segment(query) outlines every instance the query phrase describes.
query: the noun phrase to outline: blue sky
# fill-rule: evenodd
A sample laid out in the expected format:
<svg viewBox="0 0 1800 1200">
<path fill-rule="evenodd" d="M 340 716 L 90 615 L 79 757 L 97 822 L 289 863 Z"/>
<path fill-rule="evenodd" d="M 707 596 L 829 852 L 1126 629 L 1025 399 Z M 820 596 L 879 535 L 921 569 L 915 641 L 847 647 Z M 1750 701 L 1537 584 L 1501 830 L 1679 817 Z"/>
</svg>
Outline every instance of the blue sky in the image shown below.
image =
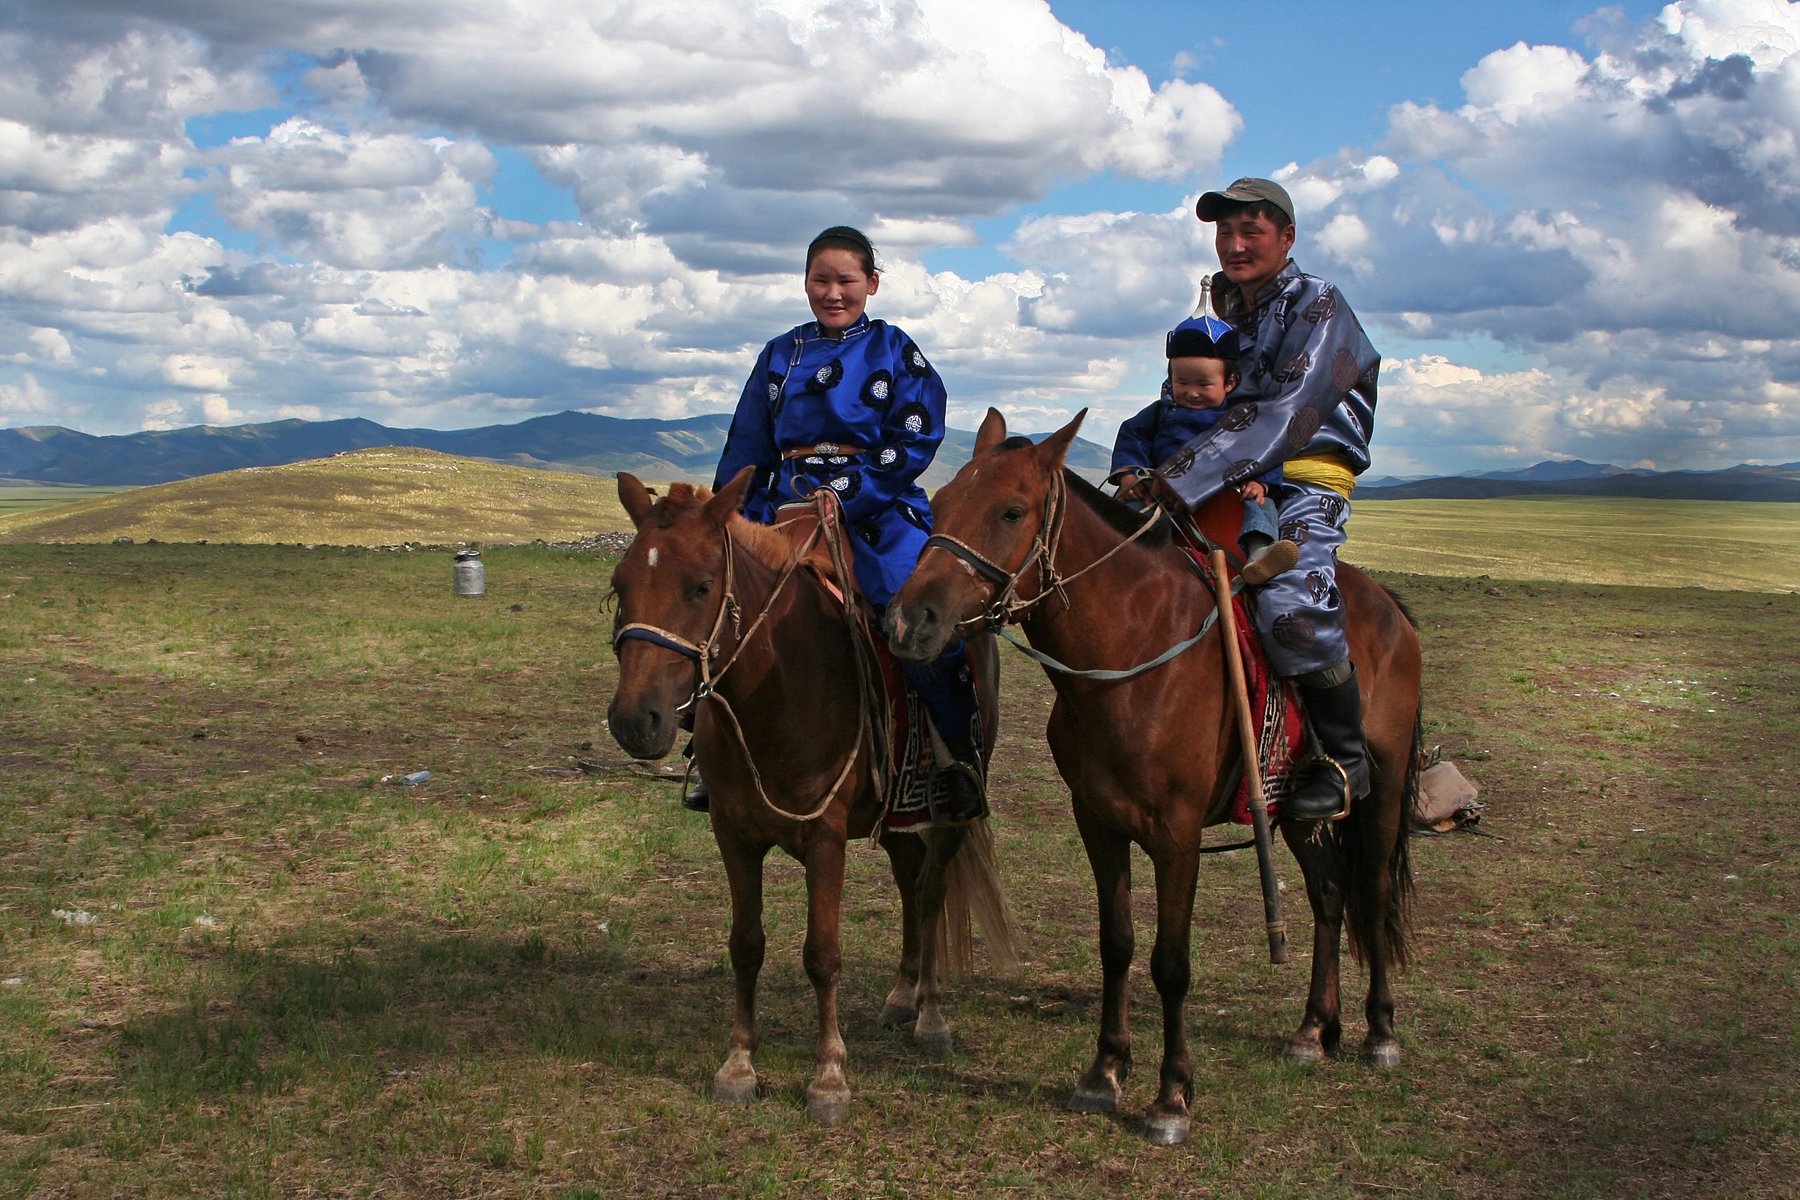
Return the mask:
<svg viewBox="0 0 1800 1200">
<path fill-rule="evenodd" d="M 1221 6 L 1161 0 L 864 0 L 533 0 L 432 6 L 428 20 L 386 0 L 247 6 L 226 0 L 0 0 L 0 425 L 58 425 L 96 432 L 360 415 L 396 425 L 470 427 L 574 407 L 621 416 L 677 417 L 731 408 L 758 345 L 806 316 L 795 259 L 817 228 L 847 220 L 874 234 L 887 272 L 874 314 L 907 326 L 951 383 L 952 421 L 969 428 L 993 404 L 1026 429 L 1050 429 L 1085 406 L 1097 438 L 1155 394 L 1162 331 L 1186 315 L 1213 257 L 1192 197 L 1241 174 L 1277 174 L 1300 206 L 1300 265 L 1339 284 L 1385 357 L 1373 471 L 1396 474 L 1494 469 L 1565 457 L 1666 468 L 1800 460 L 1800 6 L 1780 0 L 1419 6 L 1388 3 Z"/>
</svg>

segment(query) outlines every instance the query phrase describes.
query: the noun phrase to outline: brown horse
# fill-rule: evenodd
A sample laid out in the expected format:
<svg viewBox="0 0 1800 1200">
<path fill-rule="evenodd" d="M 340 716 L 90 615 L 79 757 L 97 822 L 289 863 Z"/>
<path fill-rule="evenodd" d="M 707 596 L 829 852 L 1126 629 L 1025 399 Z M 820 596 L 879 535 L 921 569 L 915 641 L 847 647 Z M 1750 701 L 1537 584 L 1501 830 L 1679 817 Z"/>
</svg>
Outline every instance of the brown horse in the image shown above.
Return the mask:
<svg viewBox="0 0 1800 1200">
<path fill-rule="evenodd" d="M 752 472 L 747 469 L 716 495 L 678 483 L 659 501 L 631 474 L 619 475 L 619 495 L 638 532 L 612 577 L 619 680 L 609 711 L 609 729 L 622 748 L 638 758 L 662 758 L 671 749 L 682 711 L 693 705 L 696 759 L 704 763 L 712 826 L 728 879 L 732 912 L 729 947 L 735 978 L 735 1010 L 727 1059 L 714 1076 L 714 1097 L 743 1104 L 755 1093 L 755 987 L 764 956 L 762 867 L 769 850 L 778 846 L 804 865 L 808 900 L 804 963 L 817 1000 L 816 1070 L 807 1090 L 808 1114 L 826 1123 L 843 1119 L 849 1108 L 845 1047 L 838 1026 L 836 987 L 841 965 L 839 925 L 847 839 L 868 836 L 883 816 L 879 745 L 866 706 L 873 662 L 840 597 L 801 561 L 820 561 L 808 549 L 842 536 L 834 508 L 822 502 L 811 518 L 772 529 L 737 516 Z M 985 822 L 970 826 L 880 836 L 902 898 L 902 956 L 882 1017 L 889 1024 L 915 1023 L 914 1037 L 928 1050 L 948 1050 L 951 1035 L 938 1004 L 938 937 L 947 888 L 968 887 L 970 905 L 999 895 Z M 848 552 L 838 541 L 836 578 L 848 578 Z M 819 531 L 808 544 L 798 544 L 795 529 Z M 991 938 L 1003 935 L 977 907 Z M 963 878 L 971 864 L 987 878 Z"/>
<path fill-rule="evenodd" d="M 1078 1111 L 1115 1111 L 1132 1054 L 1127 1019 L 1127 980 L 1134 940 L 1129 904 L 1131 843 L 1141 846 L 1156 871 L 1157 932 L 1150 970 L 1162 1000 L 1164 1043 L 1160 1087 L 1145 1116 L 1145 1137 L 1164 1144 L 1184 1140 L 1190 1127 L 1191 1075 L 1182 1013 L 1190 977 L 1190 931 L 1202 830 L 1225 819 L 1238 756 L 1218 637 L 1210 633 L 1174 659 L 1126 679 L 1096 679 L 1049 669 L 1056 696 L 1046 735 L 1066 784 L 1098 889 L 1104 1002 L 1097 1054 L 1069 1102 Z M 1005 418 L 990 408 L 971 460 L 933 499 L 937 535 L 889 608 L 890 644 L 902 656 L 924 660 L 955 633 L 1018 614 L 1034 650 L 1075 666 L 1117 670 L 1142 664 L 1200 631 L 1216 608 L 1213 591 L 1185 564 L 1164 522 L 1132 541 L 1143 519 L 1063 468 L 1064 457 L 1083 416 L 1038 444 L 1006 436 Z M 1283 1049 L 1287 1059 L 1312 1062 L 1335 1050 L 1340 1038 L 1339 941 L 1346 914 L 1352 950 L 1369 964 L 1365 1060 L 1384 1067 L 1399 1063 L 1388 972 L 1405 959 L 1406 905 L 1410 890 L 1405 818 L 1416 775 L 1421 666 L 1417 632 L 1395 597 L 1354 567 L 1342 565 L 1338 577 L 1363 696 L 1376 785 L 1340 824 L 1279 823 L 1304 875 L 1315 922 L 1311 982 L 1304 1018 Z M 1225 511 L 1230 527 L 1217 541 L 1235 542 L 1236 513 Z"/>
</svg>

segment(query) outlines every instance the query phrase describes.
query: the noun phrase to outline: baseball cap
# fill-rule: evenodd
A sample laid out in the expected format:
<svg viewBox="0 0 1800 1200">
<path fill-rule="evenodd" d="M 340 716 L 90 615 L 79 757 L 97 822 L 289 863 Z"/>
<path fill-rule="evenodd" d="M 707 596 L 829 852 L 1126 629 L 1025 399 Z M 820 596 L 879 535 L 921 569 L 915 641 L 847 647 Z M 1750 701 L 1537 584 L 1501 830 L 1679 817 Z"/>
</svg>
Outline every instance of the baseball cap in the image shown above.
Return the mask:
<svg viewBox="0 0 1800 1200">
<path fill-rule="evenodd" d="M 1254 177 L 1246 177 L 1236 180 L 1224 189 L 1205 192 L 1199 199 L 1196 206 L 1196 214 L 1201 221 L 1215 222 L 1230 208 L 1241 204 L 1265 201 L 1272 203 L 1286 214 L 1291 223 L 1295 218 L 1294 207 L 1288 194 L 1282 186 L 1272 180 Z"/>
</svg>

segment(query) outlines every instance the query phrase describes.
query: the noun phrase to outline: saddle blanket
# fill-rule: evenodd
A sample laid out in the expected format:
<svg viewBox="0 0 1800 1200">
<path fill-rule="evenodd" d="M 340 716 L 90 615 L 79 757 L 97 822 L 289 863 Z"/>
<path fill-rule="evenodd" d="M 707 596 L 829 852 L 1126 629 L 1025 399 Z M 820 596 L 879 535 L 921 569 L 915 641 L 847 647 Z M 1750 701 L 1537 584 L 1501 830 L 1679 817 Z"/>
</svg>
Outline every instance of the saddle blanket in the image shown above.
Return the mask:
<svg viewBox="0 0 1800 1200">
<path fill-rule="evenodd" d="M 935 763 L 922 704 L 916 693 L 908 687 L 898 661 L 886 645 L 875 639 L 872 643 L 880 666 L 887 699 L 887 715 L 891 718 L 887 732 L 888 744 L 892 749 L 891 776 L 888 782 L 889 803 L 883 819 L 883 827 L 890 832 L 919 832 L 931 824 L 926 797 L 926 786 Z M 877 713 L 875 719 L 880 720 L 883 714 Z"/>
<path fill-rule="evenodd" d="M 1262 769 L 1264 792 L 1271 816 L 1294 782 L 1294 768 L 1302 760 L 1306 734 L 1297 687 L 1292 681 L 1272 676 L 1270 663 L 1241 594 L 1233 597 L 1235 623 L 1252 718 L 1257 726 L 1254 732 Z M 1232 803 L 1231 820 L 1239 824 L 1250 824 L 1250 782 L 1247 775 L 1241 778 Z M 1221 671 L 1221 683 L 1228 678 Z"/>
</svg>

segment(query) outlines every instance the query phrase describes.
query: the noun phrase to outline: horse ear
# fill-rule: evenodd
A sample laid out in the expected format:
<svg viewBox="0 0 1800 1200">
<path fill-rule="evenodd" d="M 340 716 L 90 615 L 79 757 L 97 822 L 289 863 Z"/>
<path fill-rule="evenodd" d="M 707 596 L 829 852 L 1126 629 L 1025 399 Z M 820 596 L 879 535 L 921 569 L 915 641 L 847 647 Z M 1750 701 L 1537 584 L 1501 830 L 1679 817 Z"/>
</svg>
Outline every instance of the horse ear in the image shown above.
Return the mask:
<svg viewBox="0 0 1800 1200">
<path fill-rule="evenodd" d="M 633 475 L 622 472 L 617 477 L 619 498 L 634 526 L 641 526 L 656 501 L 644 484 Z"/>
<path fill-rule="evenodd" d="M 729 517 L 741 510 L 750 482 L 755 470 L 754 466 L 745 466 L 706 503 L 704 513 L 708 520 L 722 527 Z"/>
<path fill-rule="evenodd" d="M 975 446 L 975 453 L 979 454 L 989 449 L 1007 437 L 1006 419 L 997 409 L 990 407 L 978 430 Z"/>
<path fill-rule="evenodd" d="M 1042 459 L 1059 467 L 1063 464 L 1070 446 L 1073 441 L 1089 410 L 1084 407 L 1073 420 L 1053 434 L 1047 437 L 1038 445 L 1037 452 Z"/>
</svg>

